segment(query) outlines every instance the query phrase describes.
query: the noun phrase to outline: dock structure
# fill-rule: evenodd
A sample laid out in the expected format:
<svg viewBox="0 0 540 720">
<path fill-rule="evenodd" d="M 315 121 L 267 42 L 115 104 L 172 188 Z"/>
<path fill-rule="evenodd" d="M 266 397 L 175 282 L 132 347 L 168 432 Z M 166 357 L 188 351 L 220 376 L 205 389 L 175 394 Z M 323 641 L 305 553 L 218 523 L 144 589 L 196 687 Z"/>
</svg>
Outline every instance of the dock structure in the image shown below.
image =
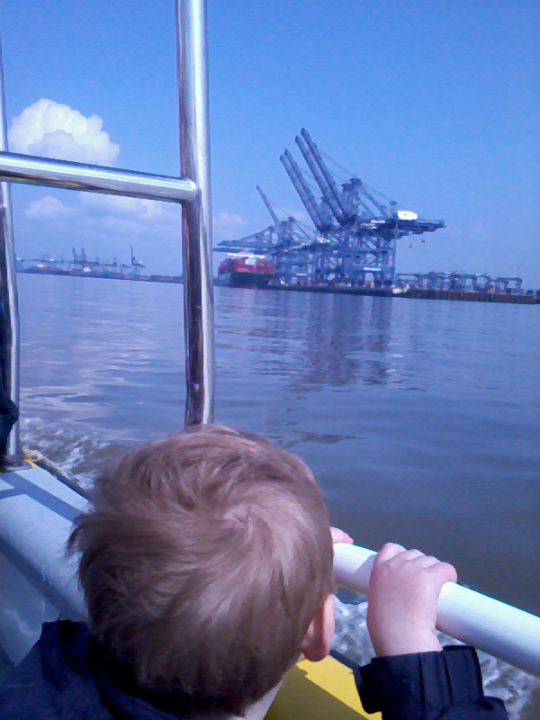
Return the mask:
<svg viewBox="0 0 540 720">
<path fill-rule="evenodd" d="M 329 281 L 350 283 L 355 286 L 384 287 L 395 283 L 397 240 L 412 234 L 419 235 L 445 227 L 444 220 L 431 221 L 420 217 L 417 213 L 400 208 L 399 204 L 370 187 L 357 177 L 351 177 L 339 186 L 306 128 L 294 139 L 310 173 L 309 181 L 289 150 L 285 150 L 280 159 L 314 227 L 308 229 L 291 216 L 281 221 L 259 185 L 258 191 L 274 222 L 266 229 L 238 240 L 221 242 L 215 249 L 222 252 L 250 251 L 271 256 L 276 266 L 277 276 L 284 282 L 304 281 L 310 284 Z M 314 181 L 319 198 L 312 189 Z"/>
<path fill-rule="evenodd" d="M 461 273 L 456 271 L 448 272 L 438 272 L 433 271 L 425 273 L 397 273 L 396 278 L 396 284 L 398 288 L 426 291 L 443 291 L 500 295 L 524 295 L 522 288 L 523 279 L 519 277 L 499 277 L 493 278 L 487 274 Z"/>
<path fill-rule="evenodd" d="M 102 261 L 97 256 L 94 261 L 89 259 L 83 246 L 79 252 L 72 246 L 72 260 L 66 260 L 62 258 L 53 258 L 46 254 L 38 258 L 28 259 L 17 258 L 17 271 L 22 273 L 79 276 L 101 277 L 115 279 L 139 279 L 142 268 L 146 266 L 136 258 L 131 246 L 131 264 L 119 263 L 116 257 L 110 262 Z"/>
</svg>

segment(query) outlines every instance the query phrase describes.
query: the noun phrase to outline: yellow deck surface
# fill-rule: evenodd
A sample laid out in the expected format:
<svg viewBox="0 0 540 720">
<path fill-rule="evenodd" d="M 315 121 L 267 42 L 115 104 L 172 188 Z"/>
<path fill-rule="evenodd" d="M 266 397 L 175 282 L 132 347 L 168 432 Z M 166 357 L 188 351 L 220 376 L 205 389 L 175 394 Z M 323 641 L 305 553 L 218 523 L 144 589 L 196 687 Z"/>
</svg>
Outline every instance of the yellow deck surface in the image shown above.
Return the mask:
<svg viewBox="0 0 540 720">
<path fill-rule="evenodd" d="M 264 720 L 377 720 L 381 718 L 380 713 L 368 714 L 363 710 L 358 696 L 352 670 L 333 658 L 329 657 L 317 664 L 302 660 L 289 674 Z"/>
</svg>

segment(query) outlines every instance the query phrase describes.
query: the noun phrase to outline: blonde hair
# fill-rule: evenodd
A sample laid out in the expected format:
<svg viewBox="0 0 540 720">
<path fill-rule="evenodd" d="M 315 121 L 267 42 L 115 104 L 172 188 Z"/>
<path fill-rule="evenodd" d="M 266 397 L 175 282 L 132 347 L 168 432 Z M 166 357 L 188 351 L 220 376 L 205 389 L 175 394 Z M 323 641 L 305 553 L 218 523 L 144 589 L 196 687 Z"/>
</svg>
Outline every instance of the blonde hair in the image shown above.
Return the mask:
<svg viewBox="0 0 540 720">
<path fill-rule="evenodd" d="M 98 478 L 92 495 L 93 509 L 79 517 L 69 541 L 69 549 L 81 551 L 79 575 L 86 599 L 92 629 L 101 645 L 116 659 L 129 666 L 140 688 L 174 695 L 180 709 L 193 712 L 240 714 L 277 684 L 296 658 L 307 628 L 332 587 L 332 547 L 326 505 L 309 469 L 299 458 L 258 436 L 217 426 L 201 426 L 133 450 Z"/>
</svg>

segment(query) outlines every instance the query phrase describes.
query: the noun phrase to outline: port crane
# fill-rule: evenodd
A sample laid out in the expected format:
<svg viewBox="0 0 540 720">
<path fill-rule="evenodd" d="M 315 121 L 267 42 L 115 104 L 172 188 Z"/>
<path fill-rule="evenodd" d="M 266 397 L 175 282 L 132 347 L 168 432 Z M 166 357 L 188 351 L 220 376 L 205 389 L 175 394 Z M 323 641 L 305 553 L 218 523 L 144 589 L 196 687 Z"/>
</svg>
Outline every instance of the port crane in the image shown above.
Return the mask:
<svg viewBox="0 0 540 720">
<path fill-rule="evenodd" d="M 289 215 L 286 219 L 280 219 L 275 211 L 273 206 L 261 187 L 257 184 L 256 188 L 273 221 L 273 225 L 267 229 L 275 234 L 275 249 L 280 251 L 302 245 L 309 236 L 295 217 Z"/>
<path fill-rule="evenodd" d="M 398 239 L 407 235 L 433 231 L 445 226 L 443 221 L 430 221 L 422 219 L 414 212 L 398 209 L 398 203 L 389 199 L 385 202 L 376 196 L 382 194 L 370 189 L 358 177 L 352 177 L 339 188 L 322 155 L 307 129 L 303 128 L 296 138 L 296 143 L 322 194 L 321 204 L 329 208 L 333 216 L 331 226 L 327 229 L 318 228 L 328 242 L 314 251 L 314 279 L 319 282 L 335 281 L 356 284 L 390 285 L 395 282 L 396 244 Z"/>
<path fill-rule="evenodd" d="M 295 141 L 301 152 L 315 180 L 321 191 L 324 202 L 329 208 L 340 225 L 345 225 L 350 219 L 345 211 L 342 201 L 335 182 L 321 156 L 316 145 L 308 132 L 305 128 L 301 130 L 300 136 L 296 136 Z"/>
<path fill-rule="evenodd" d="M 280 277 L 289 281 L 300 275 L 309 283 L 343 283 L 353 285 L 390 285 L 395 283 L 397 241 L 402 237 L 432 232 L 446 226 L 443 220 L 430 221 L 409 210 L 402 209 L 396 201 L 369 187 L 356 176 L 351 177 L 339 186 L 308 130 L 302 128 L 295 142 L 320 193 L 320 199 L 317 198 L 298 163 L 287 148 L 279 158 L 315 229 L 309 236 L 299 233 L 291 218 L 280 220 L 262 189 L 256 187 L 273 221 L 270 227 L 239 240 L 219 243 L 217 250 L 248 250 L 256 253 L 271 254 Z"/>
<path fill-rule="evenodd" d="M 306 270 L 307 259 L 303 249 L 306 244 L 311 242 L 311 236 L 293 216 L 289 216 L 285 219 L 279 218 L 272 204 L 261 187 L 257 184 L 256 188 L 274 223 L 263 230 L 236 240 L 220 242 L 215 251 L 232 253 L 241 252 L 248 252 L 270 256 L 276 268 L 277 275 L 287 281 L 299 273 L 304 274 Z"/>
<path fill-rule="evenodd" d="M 260 185 L 257 185 L 256 188 L 261 198 L 273 221 L 275 227 L 277 227 L 280 223 L 279 219 L 266 195 Z"/>
<path fill-rule="evenodd" d="M 285 150 L 280 159 L 310 218 L 316 229 L 323 234 L 328 232 L 332 227 L 332 221 L 326 208 L 319 206 L 298 165 L 289 150 Z"/>
</svg>

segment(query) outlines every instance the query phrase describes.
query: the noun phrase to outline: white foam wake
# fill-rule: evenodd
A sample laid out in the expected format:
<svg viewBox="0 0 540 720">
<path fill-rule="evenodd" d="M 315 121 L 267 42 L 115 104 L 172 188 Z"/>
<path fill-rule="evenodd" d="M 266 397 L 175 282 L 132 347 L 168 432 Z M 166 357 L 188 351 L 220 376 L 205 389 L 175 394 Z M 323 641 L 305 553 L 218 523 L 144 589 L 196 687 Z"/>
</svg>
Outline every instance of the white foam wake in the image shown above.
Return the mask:
<svg viewBox="0 0 540 720">
<path fill-rule="evenodd" d="M 128 447 L 115 441 L 106 441 L 92 434 L 62 427 L 53 423 L 44 421 L 39 418 L 21 420 L 21 440 L 23 447 L 27 447 L 32 450 L 37 450 L 59 466 L 67 474 L 80 483 L 82 487 L 88 487 L 96 476 L 110 459 L 126 451 Z"/>
</svg>

